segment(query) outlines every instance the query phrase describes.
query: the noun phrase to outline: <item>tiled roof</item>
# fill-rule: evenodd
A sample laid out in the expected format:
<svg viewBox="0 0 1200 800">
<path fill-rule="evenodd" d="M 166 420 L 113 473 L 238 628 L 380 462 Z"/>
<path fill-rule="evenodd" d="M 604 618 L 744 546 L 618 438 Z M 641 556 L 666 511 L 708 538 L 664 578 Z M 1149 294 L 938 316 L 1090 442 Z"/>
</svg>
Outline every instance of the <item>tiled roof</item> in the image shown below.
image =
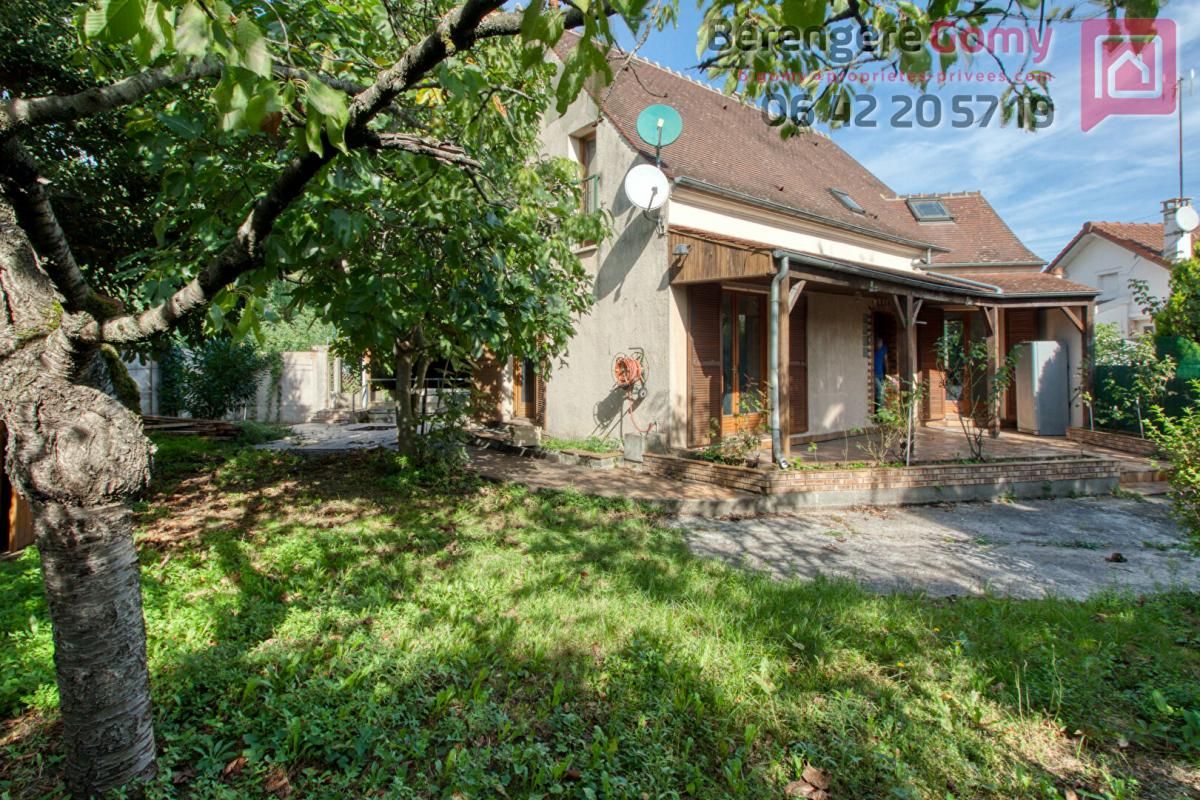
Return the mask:
<svg viewBox="0 0 1200 800">
<path fill-rule="evenodd" d="M 918 223 L 902 198 L 828 137 L 814 132 L 782 139 L 778 129 L 767 125 L 760 109 L 636 57 L 625 70 L 618 70 L 614 83 L 595 92 L 603 113 L 629 145 L 648 159 L 654 159 L 653 148 L 641 141 L 636 132 L 636 117 L 648 105 L 665 102 L 679 110 L 684 122 L 682 137 L 662 150 L 662 168 L 670 178 L 683 178 L 787 208 L 836 226 L 934 249 L 935 262 L 944 264 L 995 265 L 1040 265 L 1045 263 L 1025 247 L 979 192 L 923 196 L 942 200 L 954 218 L 953 222 Z M 829 190 L 843 190 L 865 209 L 864 215 L 850 211 Z M 561 58 L 575 44 L 576 36 L 568 32 L 556 48 Z"/>
<path fill-rule="evenodd" d="M 1164 227 L 1161 223 L 1087 222 L 1050 264 L 1047 270 L 1054 270 L 1067 253 L 1085 236 L 1093 234 L 1119 245 L 1154 263 L 1170 269 L 1170 262 L 1161 255 L 1164 244 Z"/>
<path fill-rule="evenodd" d="M 945 249 L 947 252 L 933 252 L 932 264 L 936 266 L 962 264 L 1040 266 L 1046 263 L 1025 246 L 1002 219 L 983 195 L 977 191 L 960 193 L 924 195 L 920 197 L 940 200 L 953 218 L 953 222 L 917 223 L 925 239 Z M 908 213 L 906 197 L 889 201 Z"/>
<path fill-rule="evenodd" d="M 1080 283 L 1069 281 L 1047 272 L 1036 272 L 1009 270 L 1002 271 L 957 271 L 951 276 L 999 287 L 1005 295 L 1022 294 L 1040 295 L 1053 294 L 1071 294 L 1095 296 L 1101 293 L 1098 289 Z"/>
</svg>

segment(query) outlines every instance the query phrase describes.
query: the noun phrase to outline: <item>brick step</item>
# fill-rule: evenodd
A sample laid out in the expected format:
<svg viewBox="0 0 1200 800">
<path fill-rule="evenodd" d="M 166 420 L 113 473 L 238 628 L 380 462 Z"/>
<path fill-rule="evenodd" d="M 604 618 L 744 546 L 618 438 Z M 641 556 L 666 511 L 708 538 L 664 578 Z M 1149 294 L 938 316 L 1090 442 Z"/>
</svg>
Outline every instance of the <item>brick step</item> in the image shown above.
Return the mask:
<svg viewBox="0 0 1200 800">
<path fill-rule="evenodd" d="M 1120 485 L 1129 485 L 1145 483 L 1161 483 L 1169 480 L 1172 470 L 1168 469 L 1162 469 L 1147 468 L 1143 469 L 1123 469 L 1120 476 Z"/>
</svg>

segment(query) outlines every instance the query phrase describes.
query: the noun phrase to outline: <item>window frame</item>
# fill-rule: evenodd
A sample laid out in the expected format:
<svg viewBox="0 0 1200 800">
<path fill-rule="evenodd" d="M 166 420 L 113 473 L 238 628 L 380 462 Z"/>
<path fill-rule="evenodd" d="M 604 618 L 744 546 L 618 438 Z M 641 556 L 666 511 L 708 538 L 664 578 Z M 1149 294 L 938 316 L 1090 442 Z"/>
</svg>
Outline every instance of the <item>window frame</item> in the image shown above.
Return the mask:
<svg viewBox="0 0 1200 800">
<path fill-rule="evenodd" d="M 919 222 L 938 222 L 955 221 L 953 216 L 942 199 L 935 197 L 919 197 L 915 198 L 906 198 L 906 203 L 915 220 Z M 941 213 L 925 214 L 917 209 L 922 204 L 935 204 L 941 208 Z"/>
</svg>

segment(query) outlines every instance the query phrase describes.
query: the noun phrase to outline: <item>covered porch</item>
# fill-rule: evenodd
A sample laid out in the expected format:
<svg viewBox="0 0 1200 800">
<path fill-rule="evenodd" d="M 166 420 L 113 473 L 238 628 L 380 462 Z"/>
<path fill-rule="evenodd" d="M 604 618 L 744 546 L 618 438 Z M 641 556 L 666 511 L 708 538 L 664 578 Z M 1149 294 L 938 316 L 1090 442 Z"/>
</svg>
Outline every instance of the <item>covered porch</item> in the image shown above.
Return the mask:
<svg viewBox="0 0 1200 800">
<path fill-rule="evenodd" d="M 948 331 L 956 331 L 964 342 L 986 342 L 990 376 L 1016 344 L 1036 340 L 1056 340 L 1066 349 L 1073 388 L 1090 378 L 1079 369 L 1088 362 L 1094 316 L 1094 291 L 1040 273 L 1016 272 L 972 276 L 858 264 L 690 231 L 672 230 L 672 284 L 687 291 L 687 447 L 704 447 L 720 437 L 743 430 L 768 430 L 772 439 L 772 462 L 804 457 L 813 442 L 819 451 L 841 451 L 851 432 L 870 427 L 876 401 L 874 372 L 877 342 L 883 342 L 886 378 L 908 385 L 914 380 L 925 387 L 915 424 L 935 427 L 951 423 L 961 440 L 956 416 L 971 408 L 971 398 L 938 370 L 934 344 Z M 946 436 L 914 436 L 916 461 L 961 458 L 938 445 Z M 998 399 L 997 427 L 1016 428 L 1016 396 L 1011 390 Z"/>
</svg>

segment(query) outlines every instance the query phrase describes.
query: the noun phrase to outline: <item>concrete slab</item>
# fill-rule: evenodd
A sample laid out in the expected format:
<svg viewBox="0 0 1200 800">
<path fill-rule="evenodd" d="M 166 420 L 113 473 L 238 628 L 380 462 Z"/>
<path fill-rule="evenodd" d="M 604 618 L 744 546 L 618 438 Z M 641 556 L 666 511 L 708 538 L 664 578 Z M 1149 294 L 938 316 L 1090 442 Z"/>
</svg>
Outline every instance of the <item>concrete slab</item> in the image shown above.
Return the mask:
<svg viewBox="0 0 1200 800">
<path fill-rule="evenodd" d="M 396 429 L 394 424 L 349 424 L 305 423 L 291 426 L 292 434 L 286 438 L 256 446 L 260 449 L 275 450 L 312 454 L 327 454 L 379 448 L 396 449 Z"/>
<path fill-rule="evenodd" d="M 877 591 L 919 591 L 938 596 L 990 593 L 1021 598 L 1052 596 L 1083 598 L 1108 589 L 1147 593 L 1178 587 L 1200 589 L 1200 557 L 1169 516 L 1166 500 L 1105 497 L 987 504 L 971 503 L 899 508 L 860 508 L 841 511 L 815 511 L 801 515 L 732 519 L 680 518 L 676 521 L 694 552 L 780 577 L 838 576 L 854 579 Z M 1106 560 L 1116 551 L 1126 560 Z"/>
</svg>

